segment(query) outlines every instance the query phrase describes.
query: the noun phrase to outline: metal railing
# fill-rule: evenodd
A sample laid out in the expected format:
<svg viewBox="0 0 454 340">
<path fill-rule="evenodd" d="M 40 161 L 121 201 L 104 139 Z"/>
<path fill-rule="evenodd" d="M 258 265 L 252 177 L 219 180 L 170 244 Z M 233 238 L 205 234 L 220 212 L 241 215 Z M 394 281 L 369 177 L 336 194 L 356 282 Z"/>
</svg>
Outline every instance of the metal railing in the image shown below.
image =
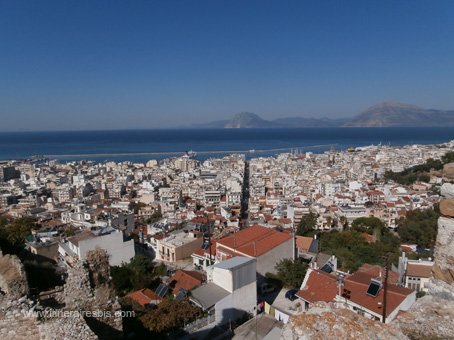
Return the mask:
<svg viewBox="0 0 454 340">
<path fill-rule="evenodd" d="M 192 333 L 200 329 L 209 325 L 210 324 L 215 322 L 215 315 L 213 314 L 214 315 L 209 315 L 203 318 L 197 319 L 193 322 L 185 326 L 184 329 L 187 333 Z"/>
</svg>

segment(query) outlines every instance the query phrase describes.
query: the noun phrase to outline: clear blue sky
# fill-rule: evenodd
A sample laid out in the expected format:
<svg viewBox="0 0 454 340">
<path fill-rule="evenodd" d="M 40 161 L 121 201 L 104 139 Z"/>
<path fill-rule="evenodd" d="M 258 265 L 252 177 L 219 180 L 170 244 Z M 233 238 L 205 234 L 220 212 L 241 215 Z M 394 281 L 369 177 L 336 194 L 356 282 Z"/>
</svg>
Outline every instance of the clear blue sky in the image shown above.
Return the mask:
<svg viewBox="0 0 454 340">
<path fill-rule="evenodd" d="M 429 108 L 454 109 L 454 1 L 377 0 L 357 1 L 249 1 L 245 0 L 125 1 L 68 0 L 44 1 L 0 0 L 0 130 L 44 130 L 142 128 L 165 127 L 226 118 L 240 111 L 254 112 L 265 118 L 292 116 L 350 116 L 382 100 L 395 100 Z"/>
</svg>

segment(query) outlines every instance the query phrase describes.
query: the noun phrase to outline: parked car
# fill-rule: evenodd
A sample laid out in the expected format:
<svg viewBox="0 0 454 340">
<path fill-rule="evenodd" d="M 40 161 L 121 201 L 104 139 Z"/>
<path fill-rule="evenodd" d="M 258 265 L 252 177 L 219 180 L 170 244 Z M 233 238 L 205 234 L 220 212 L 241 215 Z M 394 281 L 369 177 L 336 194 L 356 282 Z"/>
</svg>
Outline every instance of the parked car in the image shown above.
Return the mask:
<svg viewBox="0 0 454 340">
<path fill-rule="evenodd" d="M 288 290 L 285 294 L 285 298 L 291 300 L 289 301 L 293 301 L 297 299 L 298 297 L 297 298 L 296 293 L 299 291 L 296 289 L 290 289 L 292 290 Z"/>
</svg>

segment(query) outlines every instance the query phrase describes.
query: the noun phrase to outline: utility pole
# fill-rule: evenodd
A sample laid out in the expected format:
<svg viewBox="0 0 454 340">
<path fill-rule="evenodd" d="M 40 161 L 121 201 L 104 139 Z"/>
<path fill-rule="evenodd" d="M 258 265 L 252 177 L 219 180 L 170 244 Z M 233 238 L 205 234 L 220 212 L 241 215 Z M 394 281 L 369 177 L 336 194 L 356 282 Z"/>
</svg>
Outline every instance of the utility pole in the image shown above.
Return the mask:
<svg viewBox="0 0 454 340">
<path fill-rule="evenodd" d="M 387 299 L 387 292 L 388 284 L 389 258 L 389 254 L 387 254 L 385 258 L 385 269 L 384 288 L 383 305 L 382 318 L 382 322 L 385 323 L 386 323 L 386 319 Z"/>
<path fill-rule="evenodd" d="M 209 256 L 209 261 L 210 261 L 209 265 L 211 266 L 213 261 L 212 258 L 211 240 L 211 232 L 213 221 L 209 221 L 207 225 L 208 229 L 208 238 Z"/>
</svg>

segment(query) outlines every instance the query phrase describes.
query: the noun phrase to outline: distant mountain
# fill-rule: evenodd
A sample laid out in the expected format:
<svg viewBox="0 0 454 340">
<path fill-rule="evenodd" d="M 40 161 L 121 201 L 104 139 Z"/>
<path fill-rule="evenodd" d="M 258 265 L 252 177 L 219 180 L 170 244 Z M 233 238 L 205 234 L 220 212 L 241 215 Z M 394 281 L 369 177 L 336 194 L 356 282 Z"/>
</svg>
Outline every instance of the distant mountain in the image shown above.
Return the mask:
<svg viewBox="0 0 454 340">
<path fill-rule="evenodd" d="M 194 125 L 193 127 L 200 128 L 278 128 L 301 127 L 311 128 L 316 127 L 336 127 L 341 125 L 347 121 L 346 119 L 311 118 L 301 117 L 288 117 L 271 120 L 265 120 L 256 114 L 248 112 L 242 112 L 237 114 L 230 120 L 222 120 L 206 123 Z"/>
<path fill-rule="evenodd" d="M 349 121 L 342 125 L 348 127 L 421 127 L 425 126 L 429 127 L 446 126 L 454 126 L 454 111 L 446 111 L 420 108 L 415 106 L 396 102 L 384 102 L 369 108 L 365 111 L 354 117 Z"/>
<path fill-rule="evenodd" d="M 193 125 L 193 127 L 200 128 L 307 128 L 340 127 L 423 127 L 454 126 L 454 110 L 447 111 L 421 108 L 416 106 L 394 102 L 384 102 L 373 106 L 353 117 L 333 119 L 325 118 L 291 117 L 287 117 L 270 120 L 265 120 L 256 114 L 248 112 L 237 113 L 231 120 L 222 120 L 201 124 Z"/>
<path fill-rule="evenodd" d="M 338 127 L 349 121 L 345 118 L 340 119 L 318 118 L 296 117 L 286 117 L 284 118 L 279 118 L 272 121 L 275 125 L 277 127 L 313 128 L 334 127 Z"/>
<path fill-rule="evenodd" d="M 225 124 L 224 128 L 268 128 L 277 127 L 272 122 L 263 119 L 257 115 L 253 113 L 247 112 L 242 112 L 235 115 L 232 120 Z"/>
</svg>

